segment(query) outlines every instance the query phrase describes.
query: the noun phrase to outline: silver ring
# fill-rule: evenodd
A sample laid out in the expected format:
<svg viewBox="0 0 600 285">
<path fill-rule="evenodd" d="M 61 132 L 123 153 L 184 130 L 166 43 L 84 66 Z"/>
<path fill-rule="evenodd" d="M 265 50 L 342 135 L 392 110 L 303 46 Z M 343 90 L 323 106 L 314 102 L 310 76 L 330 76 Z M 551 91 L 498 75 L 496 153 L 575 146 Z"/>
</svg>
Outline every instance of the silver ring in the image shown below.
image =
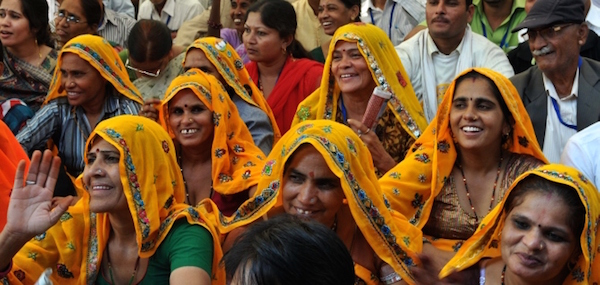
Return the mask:
<svg viewBox="0 0 600 285">
<path fill-rule="evenodd" d="M 37 183 L 34 181 L 28 181 L 27 179 L 26 184 L 27 185 L 34 185 Z"/>
<path fill-rule="evenodd" d="M 371 129 L 369 128 L 367 128 L 366 132 L 363 134 L 368 134 L 369 133 Z"/>
</svg>

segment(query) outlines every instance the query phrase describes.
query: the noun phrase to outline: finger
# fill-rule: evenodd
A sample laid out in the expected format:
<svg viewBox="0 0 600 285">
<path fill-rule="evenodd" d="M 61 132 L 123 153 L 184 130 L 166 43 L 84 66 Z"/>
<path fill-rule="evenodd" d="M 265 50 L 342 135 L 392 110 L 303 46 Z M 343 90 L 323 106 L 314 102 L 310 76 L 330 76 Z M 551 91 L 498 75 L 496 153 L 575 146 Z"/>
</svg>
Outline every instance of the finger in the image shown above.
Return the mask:
<svg viewBox="0 0 600 285">
<path fill-rule="evenodd" d="M 19 189 L 23 188 L 24 180 L 24 174 L 26 165 L 26 161 L 24 160 L 20 160 L 17 166 L 14 182 L 13 187 L 13 189 Z"/>
<path fill-rule="evenodd" d="M 60 170 L 61 164 L 61 160 L 58 156 L 54 157 L 53 158 L 46 182 L 45 187 L 51 190 L 54 194 L 55 185 L 56 187 L 57 180 Z"/>
<path fill-rule="evenodd" d="M 31 157 L 30 165 L 28 173 L 26 179 L 26 181 L 36 182 L 38 170 L 39 170 L 39 165 L 42 158 L 42 154 L 41 151 L 37 150 L 35 151 L 34 151 Z"/>
<path fill-rule="evenodd" d="M 351 127 L 352 128 L 358 132 L 356 133 L 362 134 L 362 136 L 366 135 L 370 133 L 370 129 L 361 122 L 357 120 L 352 119 L 348 119 L 348 123 Z"/>
<path fill-rule="evenodd" d="M 47 177 L 51 166 L 53 155 L 51 151 L 49 150 L 45 150 L 42 156 L 42 158 L 41 162 L 39 166 L 38 173 L 36 179 L 36 183 L 42 187 L 45 187 Z"/>
<path fill-rule="evenodd" d="M 67 210 L 71 203 L 73 199 L 73 196 L 68 196 L 56 201 L 56 207 L 53 208 L 50 213 L 49 216 L 50 219 L 52 224 L 55 224 L 59 220 L 63 213 Z"/>
</svg>

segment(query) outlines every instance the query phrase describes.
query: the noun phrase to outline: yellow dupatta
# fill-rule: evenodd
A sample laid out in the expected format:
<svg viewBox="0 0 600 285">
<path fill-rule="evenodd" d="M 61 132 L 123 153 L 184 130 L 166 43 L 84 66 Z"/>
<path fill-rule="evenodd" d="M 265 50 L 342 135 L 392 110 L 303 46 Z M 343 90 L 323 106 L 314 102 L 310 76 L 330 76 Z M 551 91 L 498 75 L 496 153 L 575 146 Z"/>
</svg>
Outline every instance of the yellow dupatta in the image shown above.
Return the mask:
<svg viewBox="0 0 600 285">
<path fill-rule="evenodd" d="M 173 138 L 174 134 L 168 124 L 169 120 L 168 106 L 170 101 L 183 89 L 190 89 L 213 114 L 214 130 L 211 154 L 212 160 L 212 181 L 214 190 L 222 194 L 228 195 L 237 193 L 247 189 L 257 184 L 260 178 L 260 172 L 265 156 L 261 150 L 254 144 L 250 133 L 245 124 L 241 119 L 235 105 L 220 82 L 214 76 L 208 75 L 197 69 L 191 70 L 175 78 L 168 88 L 159 110 L 159 118 L 162 125 Z"/>
<path fill-rule="evenodd" d="M 458 252 L 441 271 L 440 277 L 444 277 L 455 271 L 463 270 L 475 264 L 483 258 L 501 257 L 501 233 L 503 229 L 507 214 L 504 210 L 506 199 L 521 181 L 529 176 L 535 175 L 550 181 L 568 186 L 571 190 L 576 191 L 586 210 L 585 224 L 579 240 L 582 253 L 563 284 L 567 285 L 574 284 L 600 284 L 600 245 L 600 236 L 599 232 L 600 216 L 600 195 L 592 183 L 577 170 L 567 166 L 556 164 L 549 164 L 522 174 L 511 186 L 500 205 L 490 212 L 482 222 L 482 226 L 477 230 L 473 236 L 466 241 Z"/>
<path fill-rule="evenodd" d="M 338 41 L 356 42 L 369 67 L 373 79 L 378 86 L 383 86 L 393 94 L 387 105 L 393 112 L 395 116 L 407 133 L 411 135 L 414 139 L 418 138 L 427 126 L 422 108 L 415 94 L 407 74 L 397 54 L 393 45 L 384 31 L 374 25 L 357 22 L 348 24 L 337 29 L 330 43 L 320 87 L 303 101 L 299 105 L 292 126 L 304 120 L 324 119 L 335 120 L 338 107 L 338 101 L 341 94 L 339 87 L 331 73 L 332 55 Z"/>
<path fill-rule="evenodd" d="M 119 93 L 128 98 L 143 105 L 143 100 L 140 93 L 129 79 L 124 65 L 117 53 L 108 42 L 104 38 L 95 35 L 85 34 L 73 38 L 65 44 L 58 55 L 57 62 L 53 78 L 50 85 L 48 94 L 44 102 L 44 104 L 56 98 L 66 96 L 66 92 L 62 86 L 62 74 L 60 69 L 62 65 L 62 57 L 64 53 L 74 53 L 86 61 L 102 75 Z"/>
<path fill-rule="evenodd" d="M 388 264 L 405 280 L 410 284 L 415 284 L 408 268 L 415 266 L 417 259 L 415 252 L 420 252 L 422 236 L 419 230 L 413 226 L 401 215 L 390 209 L 379 187 L 370 152 L 361 140 L 349 127 L 330 120 L 314 120 L 298 124 L 290 129 L 275 146 L 262 170 L 262 176 L 255 196 L 244 203 L 231 217 L 221 218 L 218 222 L 225 232 L 240 226 L 246 225 L 266 214 L 272 209 L 274 214 L 280 212 L 282 204 L 282 186 L 285 167 L 287 161 L 301 144 L 310 144 L 322 154 L 332 172 L 339 178 L 353 218 L 363 235 L 378 257 Z M 205 204 L 201 211 L 213 211 L 210 205 Z"/>
<path fill-rule="evenodd" d="M 185 192 L 183 179 L 178 167 L 174 146 L 170 137 L 158 123 L 144 117 L 131 115 L 121 115 L 100 122 L 90 136 L 86 144 L 86 155 L 97 135 L 118 149 L 120 154 L 119 169 L 124 192 L 134 223 L 139 257 L 144 258 L 151 257 L 164 239 L 176 220 L 184 218 L 190 223 L 202 226 L 212 233 L 214 250 L 212 272 L 212 284 L 225 284 L 225 274 L 218 264 L 222 256 L 219 236 L 213 223 L 215 217 L 207 217 L 197 211 L 194 207 L 184 204 Z M 57 224 L 25 245 L 13 260 L 13 270 L 9 276 L 10 284 L 33 284 L 45 268 L 50 267 L 54 269 L 51 278 L 55 284 L 94 284 L 99 273 L 102 258 L 110 233 L 111 228 L 107 213 L 91 213 L 89 209 L 89 196 L 85 190 L 81 190 L 82 198 L 63 215 Z M 79 175 L 76 184 L 79 188 L 83 186 L 83 175 Z"/>
<path fill-rule="evenodd" d="M 266 113 L 269 118 L 273 128 L 274 144 L 280 139 L 281 135 L 272 111 L 261 91 L 252 80 L 244 65 L 242 60 L 233 47 L 228 43 L 222 39 L 214 37 L 205 37 L 196 40 L 187 48 L 186 53 L 195 48 L 202 50 L 206 56 L 233 90 L 239 96 L 248 103 L 259 108 Z"/>
<path fill-rule="evenodd" d="M 428 221 L 431 209 L 435 198 L 440 192 L 447 178 L 451 173 L 457 157 L 457 151 L 452 138 L 450 126 L 450 111 L 455 89 L 456 78 L 450 85 L 439 108 L 436 116 L 420 138 L 416 141 L 404 160 L 380 178 L 380 186 L 389 200 L 392 208 L 400 212 L 408 218 L 412 224 L 422 229 Z M 509 151 L 513 153 L 530 155 L 546 163 L 547 162 L 539 146 L 528 114 L 515 88 L 507 78 L 497 72 L 484 68 L 471 68 L 462 72 L 457 78 L 472 71 L 479 73 L 492 80 L 498 88 L 515 122 L 512 132 L 512 136 L 504 147 Z M 445 250 L 452 250 L 453 243 L 444 243 L 440 238 L 435 245 Z"/>
</svg>

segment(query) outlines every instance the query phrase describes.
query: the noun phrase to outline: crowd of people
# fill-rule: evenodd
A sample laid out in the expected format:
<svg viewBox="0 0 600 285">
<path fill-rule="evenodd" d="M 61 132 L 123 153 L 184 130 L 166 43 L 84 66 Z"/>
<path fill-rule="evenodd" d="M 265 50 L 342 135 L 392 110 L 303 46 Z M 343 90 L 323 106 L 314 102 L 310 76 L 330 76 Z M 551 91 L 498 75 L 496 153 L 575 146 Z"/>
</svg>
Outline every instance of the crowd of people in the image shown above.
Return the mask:
<svg viewBox="0 0 600 285">
<path fill-rule="evenodd" d="M 0 284 L 267 284 L 381 284 L 492 284 L 600 284 L 600 114 L 600 4 L 595 0 L 72 0 L 0 0 L 0 8 L 0 242 Z"/>
</svg>

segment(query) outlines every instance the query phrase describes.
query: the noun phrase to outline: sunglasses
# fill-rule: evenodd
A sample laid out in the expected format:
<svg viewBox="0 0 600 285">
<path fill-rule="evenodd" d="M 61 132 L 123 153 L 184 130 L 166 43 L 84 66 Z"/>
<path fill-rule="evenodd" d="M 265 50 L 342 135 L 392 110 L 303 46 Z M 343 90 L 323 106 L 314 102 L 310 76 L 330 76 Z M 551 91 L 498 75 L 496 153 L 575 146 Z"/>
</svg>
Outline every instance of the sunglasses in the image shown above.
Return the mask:
<svg viewBox="0 0 600 285">
<path fill-rule="evenodd" d="M 125 63 L 126 68 L 135 72 L 138 72 L 144 75 L 151 77 L 158 77 L 161 71 L 160 68 L 155 72 L 150 72 L 136 68 L 130 65 L 130 63 L 129 58 L 128 58 Z"/>
</svg>

